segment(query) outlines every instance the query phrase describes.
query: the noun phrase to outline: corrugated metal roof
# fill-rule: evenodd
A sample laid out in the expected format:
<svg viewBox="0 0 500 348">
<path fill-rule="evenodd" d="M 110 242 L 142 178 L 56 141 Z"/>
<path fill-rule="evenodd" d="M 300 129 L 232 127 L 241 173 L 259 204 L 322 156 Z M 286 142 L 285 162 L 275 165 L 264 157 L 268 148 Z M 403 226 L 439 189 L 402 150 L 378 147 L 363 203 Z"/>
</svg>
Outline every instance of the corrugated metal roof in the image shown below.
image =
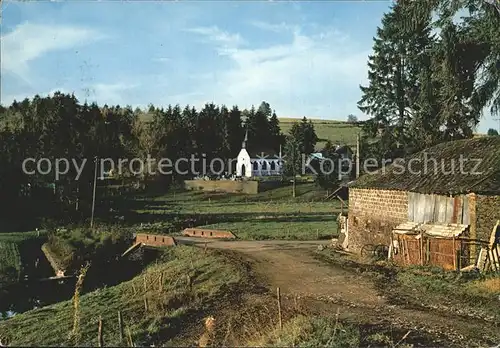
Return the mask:
<svg viewBox="0 0 500 348">
<path fill-rule="evenodd" d="M 395 227 L 393 230 L 394 233 L 403 234 L 416 234 L 420 233 L 419 227 L 423 224 L 415 222 L 414 222 L 405 222 Z"/>
<path fill-rule="evenodd" d="M 458 237 L 466 231 L 469 225 L 454 224 L 442 225 L 438 225 L 434 224 L 432 225 L 424 225 L 421 227 L 425 230 L 425 234 L 432 236 L 448 238 Z"/>
<path fill-rule="evenodd" d="M 422 233 L 431 236 L 447 238 L 459 237 L 461 235 L 466 231 L 469 226 L 460 224 L 449 224 L 445 225 L 439 224 L 424 224 L 416 222 L 406 222 L 397 226 L 393 229 L 393 233 L 402 234 L 411 234 L 416 235 Z"/>
</svg>

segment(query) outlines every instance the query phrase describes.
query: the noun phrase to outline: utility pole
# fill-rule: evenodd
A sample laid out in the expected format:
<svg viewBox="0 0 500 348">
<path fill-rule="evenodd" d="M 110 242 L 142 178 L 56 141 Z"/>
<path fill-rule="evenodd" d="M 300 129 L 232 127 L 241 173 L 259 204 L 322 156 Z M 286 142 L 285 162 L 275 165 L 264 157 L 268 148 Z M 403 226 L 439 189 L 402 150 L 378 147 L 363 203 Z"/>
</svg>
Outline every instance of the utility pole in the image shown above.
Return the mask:
<svg viewBox="0 0 500 348">
<path fill-rule="evenodd" d="M 295 141 L 293 141 L 292 146 L 293 151 L 292 152 L 292 156 L 293 174 L 293 178 L 292 195 L 294 199 L 296 196 L 296 164 L 295 159 L 296 145 Z"/>
<path fill-rule="evenodd" d="M 97 157 L 96 155 L 94 159 L 95 163 L 95 171 L 93 189 L 93 193 L 92 208 L 91 217 L 90 228 L 94 227 L 93 226 L 94 213 L 95 203 L 96 186 L 97 176 Z"/>
<path fill-rule="evenodd" d="M 356 142 L 356 180 L 359 176 L 360 172 L 360 137 L 358 132 Z"/>
</svg>

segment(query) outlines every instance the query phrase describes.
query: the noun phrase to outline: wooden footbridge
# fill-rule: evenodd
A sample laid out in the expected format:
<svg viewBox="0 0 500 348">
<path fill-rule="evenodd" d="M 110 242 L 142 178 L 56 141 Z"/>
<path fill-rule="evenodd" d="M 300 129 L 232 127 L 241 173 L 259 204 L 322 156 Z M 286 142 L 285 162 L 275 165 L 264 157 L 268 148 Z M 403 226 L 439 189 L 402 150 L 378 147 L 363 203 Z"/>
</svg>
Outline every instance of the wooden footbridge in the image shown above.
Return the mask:
<svg viewBox="0 0 500 348">
<path fill-rule="evenodd" d="M 167 247 L 176 246 L 178 243 L 174 237 L 165 235 L 161 235 L 142 233 L 136 235 L 134 244 L 123 253 L 122 256 L 123 257 L 133 252 L 143 246 L 150 247 Z M 188 228 L 183 231 L 182 235 L 190 237 L 210 238 L 225 239 L 235 239 L 236 237 L 232 232 L 228 231 L 214 230 L 195 228 Z"/>
</svg>

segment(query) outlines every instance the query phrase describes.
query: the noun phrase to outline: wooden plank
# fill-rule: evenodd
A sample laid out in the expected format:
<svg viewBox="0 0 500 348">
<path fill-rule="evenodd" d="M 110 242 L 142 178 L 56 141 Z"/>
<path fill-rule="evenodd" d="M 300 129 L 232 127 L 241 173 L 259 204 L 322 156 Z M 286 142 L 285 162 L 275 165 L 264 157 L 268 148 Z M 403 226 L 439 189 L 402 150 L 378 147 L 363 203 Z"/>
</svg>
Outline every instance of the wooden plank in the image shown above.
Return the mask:
<svg viewBox="0 0 500 348">
<path fill-rule="evenodd" d="M 142 245 L 142 244 L 143 243 L 140 242 L 136 243 L 126 250 L 121 256 L 123 257 L 125 256 L 136 249 Z"/>
<path fill-rule="evenodd" d="M 469 203 L 469 200 L 467 196 L 463 196 L 462 199 L 463 206 L 462 207 L 462 224 L 466 225 L 470 225 Z"/>
<path fill-rule="evenodd" d="M 481 248 L 478 258 L 476 267 L 478 268 L 480 272 L 483 272 L 484 270 L 487 259 L 487 249 L 483 248 Z"/>
<path fill-rule="evenodd" d="M 497 235 L 499 235 L 500 233 L 500 220 L 498 220 L 492 230 L 492 232 L 490 236 L 489 243 L 488 245 L 491 250 L 493 248 L 495 244 L 497 239 Z"/>
<path fill-rule="evenodd" d="M 454 207 L 453 203 L 454 201 L 452 197 L 450 197 L 447 199 L 446 210 L 446 223 L 453 223 L 453 215 Z"/>
<path fill-rule="evenodd" d="M 434 209 L 435 199 L 433 195 L 426 195 L 425 198 L 425 209 L 424 218 L 425 222 L 434 222 Z"/>
<path fill-rule="evenodd" d="M 425 221 L 425 195 L 421 194 L 419 194 L 417 200 L 414 202 L 416 203 L 415 208 L 415 216 L 414 221 L 417 222 L 424 223 Z"/>
<path fill-rule="evenodd" d="M 458 196 L 457 198 L 456 196 L 457 206 L 457 215 L 455 223 L 462 224 L 463 218 L 463 205 L 464 197 L 462 196 Z"/>
<path fill-rule="evenodd" d="M 488 258 L 490 263 L 490 267 L 491 267 L 494 272 L 495 270 L 495 272 L 499 270 L 498 267 L 498 260 L 495 253 L 494 254 L 494 249 L 488 251 Z"/>
<path fill-rule="evenodd" d="M 448 198 L 444 196 L 437 196 L 440 198 L 438 198 L 436 210 L 438 211 L 438 216 L 436 221 L 443 224 L 446 223 L 446 209 Z"/>
<path fill-rule="evenodd" d="M 460 269 L 461 272 L 465 272 L 474 270 L 475 269 L 475 265 L 470 265 L 468 266 L 467 266 L 463 268 Z"/>
<path fill-rule="evenodd" d="M 411 192 L 409 192 L 408 195 L 408 221 L 414 221 L 414 215 L 415 197 L 415 193 Z"/>
<path fill-rule="evenodd" d="M 438 195 L 433 195 L 434 199 L 433 213 L 433 217 L 432 221 L 434 222 L 438 222 L 439 218 L 439 206 L 440 196 Z"/>
</svg>

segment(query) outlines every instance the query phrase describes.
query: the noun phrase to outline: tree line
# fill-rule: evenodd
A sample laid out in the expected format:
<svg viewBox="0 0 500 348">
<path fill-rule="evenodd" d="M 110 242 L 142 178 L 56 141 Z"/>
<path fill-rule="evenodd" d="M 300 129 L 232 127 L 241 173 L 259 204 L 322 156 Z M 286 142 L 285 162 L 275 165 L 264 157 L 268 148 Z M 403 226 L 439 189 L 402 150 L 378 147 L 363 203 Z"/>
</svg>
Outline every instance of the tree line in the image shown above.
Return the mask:
<svg viewBox="0 0 500 348">
<path fill-rule="evenodd" d="M 362 97 L 358 104 L 359 109 L 371 117 L 363 126 L 364 135 L 363 155 L 378 158 L 393 158 L 407 155 L 444 141 L 471 138 L 485 108 L 489 107 L 492 114 L 497 116 L 500 111 L 500 10 L 487 1 L 469 0 L 401 0 L 396 2 L 384 16 L 374 39 L 373 53 L 369 58 L 369 81 L 367 86 L 361 86 Z M 463 20 L 457 20 L 461 13 L 465 13 Z M 368 142 L 370 138 L 378 141 Z"/>
<path fill-rule="evenodd" d="M 205 158 L 207 162 L 216 157 L 225 160 L 238 156 L 246 131 L 248 135 L 247 149 L 251 153 L 278 152 L 288 137 L 294 138 L 300 145 L 302 151 L 313 151 L 317 140 L 312 123 L 305 118 L 294 126 L 288 135 L 281 134 L 277 114 L 266 101 L 262 102 L 259 106 L 241 110 L 238 106 L 229 107 L 207 103 L 199 110 L 192 106 L 170 105 L 166 107 L 149 106 L 147 110 L 137 108 L 105 105 L 101 107 L 94 103 L 80 103 L 75 96 L 56 92 L 52 96 L 27 98 L 21 102 L 15 101 L 8 107 L 0 106 L 0 190 L 3 200 L 10 203 L 0 212 L 5 216 L 12 216 L 13 211 L 28 215 L 49 215 L 53 212 L 72 212 L 79 211 L 85 214 L 91 203 L 95 171 L 94 158 L 108 158 L 112 160 L 139 158 L 145 161 L 148 155 L 155 159 L 168 158 L 173 162 L 180 158 Z M 33 176 L 23 173 L 23 161 L 28 158 L 38 159 L 45 158 L 53 164 L 57 158 L 65 158 L 79 164 L 86 162 L 79 174 L 77 167 L 70 165 L 66 174 L 55 180 L 54 172 L 44 175 L 35 170 L 35 162 L 31 163 L 30 171 L 34 171 Z M 189 172 L 185 175 L 170 175 L 157 177 L 163 187 L 194 174 Z M 143 174 L 136 179 L 149 179 Z M 123 176 L 132 175 L 124 171 Z"/>
</svg>

